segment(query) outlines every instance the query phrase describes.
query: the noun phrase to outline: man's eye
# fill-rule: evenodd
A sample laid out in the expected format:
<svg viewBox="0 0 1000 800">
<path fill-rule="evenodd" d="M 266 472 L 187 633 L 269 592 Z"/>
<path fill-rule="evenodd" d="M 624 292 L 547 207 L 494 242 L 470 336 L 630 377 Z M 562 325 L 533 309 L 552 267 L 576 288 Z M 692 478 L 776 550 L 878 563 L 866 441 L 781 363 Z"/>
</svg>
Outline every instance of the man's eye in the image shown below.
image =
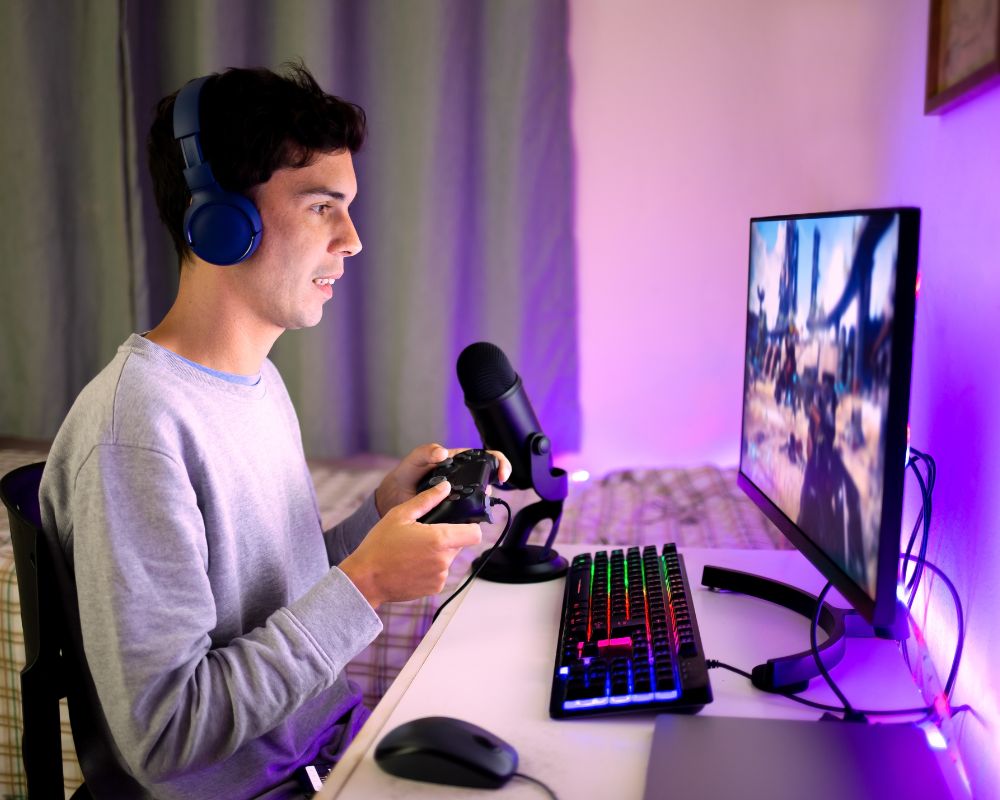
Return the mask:
<svg viewBox="0 0 1000 800">
<path fill-rule="evenodd" d="M 311 206 L 311 210 L 320 215 L 324 215 L 329 209 L 329 205 L 325 204 L 319 204 Z"/>
</svg>

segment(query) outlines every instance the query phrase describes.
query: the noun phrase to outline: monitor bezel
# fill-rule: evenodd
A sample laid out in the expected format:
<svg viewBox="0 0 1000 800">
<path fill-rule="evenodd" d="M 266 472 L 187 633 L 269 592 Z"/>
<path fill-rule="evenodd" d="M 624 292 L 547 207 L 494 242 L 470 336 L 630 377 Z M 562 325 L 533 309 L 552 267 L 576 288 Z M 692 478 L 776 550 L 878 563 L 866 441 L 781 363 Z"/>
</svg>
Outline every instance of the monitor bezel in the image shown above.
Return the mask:
<svg viewBox="0 0 1000 800">
<path fill-rule="evenodd" d="M 899 622 L 900 611 L 897 593 L 904 485 L 908 444 L 908 421 L 918 264 L 920 209 L 912 207 L 877 208 L 751 217 L 747 271 L 747 284 L 743 307 L 749 316 L 754 223 L 885 214 L 898 215 L 899 227 L 895 285 L 889 394 L 886 418 L 882 514 L 880 523 L 875 598 L 805 534 L 743 471 L 746 416 L 746 354 L 749 343 L 749 326 L 744 321 L 744 385 L 741 397 L 741 442 L 737 484 L 780 531 L 833 585 L 836 590 L 873 626 L 891 628 Z"/>
</svg>

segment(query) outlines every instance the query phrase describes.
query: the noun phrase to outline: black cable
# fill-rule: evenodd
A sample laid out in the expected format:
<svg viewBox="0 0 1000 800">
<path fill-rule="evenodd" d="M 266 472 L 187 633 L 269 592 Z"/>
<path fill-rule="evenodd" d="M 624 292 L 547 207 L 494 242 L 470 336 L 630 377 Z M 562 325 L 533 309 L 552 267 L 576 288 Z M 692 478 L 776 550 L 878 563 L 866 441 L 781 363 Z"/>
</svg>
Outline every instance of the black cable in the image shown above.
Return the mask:
<svg viewBox="0 0 1000 800">
<path fill-rule="evenodd" d="M 832 581 L 828 581 L 817 599 L 816 610 L 813 616 L 810 628 L 810 644 L 813 657 L 819 672 L 844 706 L 844 713 L 848 716 L 854 715 L 855 711 L 840 688 L 835 682 L 824 664 L 818 648 L 817 633 L 824 599 L 833 586 Z"/>
<path fill-rule="evenodd" d="M 931 456 L 911 446 L 910 451 L 913 455 L 924 461 L 929 470 L 928 483 L 928 487 L 932 492 L 936 478 L 936 473 L 937 469 L 935 459 Z"/>
<path fill-rule="evenodd" d="M 963 607 L 955 586 L 945 573 L 933 563 L 917 556 L 901 554 L 900 559 L 913 560 L 918 559 L 923 562 L 923 566 L 929 569 L 942 579 L 951 594 L 956 609 L 957 625 L 958 629 L 956 647 L 948 677 L 944 688 L 945 694 L 950 698 L 956 680 L 964 645 L 965 631 Z"/>
<path fill-rule="evenodd" d="M 906 604 L 908 614 L 917 595 L 922 569 L 918 575 L 919 563 L 915 565 L 912 576 L 907 577 L 907 566 L 913 558 L 912 553 L 919 532 L 922 528 L 922 535 L 918 558 L 925 559 L 929 540 L 930 516 L 932 493 L 936 479 L 936 463 L 931 456 L 911 446 L 907 468 L 912 469 L 917 478 L 922 498 L 921 506 L 904 553 L 900 581 L 909 592 Z M 901 650 L 904 663 L 912 671 L 908 649 L 904 646 Z M 917 466 L 918 461 L 923 461 L 927 472 L 926 485 Z"/>
<path fill-rule="evenodd" d="M 922 503 L 909 538 L 905 551 L 906 556 L 911 555 L 917 538 L 918 532 L 921 528 L 924 517 L 924 509 L 926 502 L 926 495 L 922 490 Z M 912 456 L 907 464 L 907 468 L 912 469 L 916 474 L 918 471 L 916 465 L 918 460 L 916 456 Z M 906 564 L 904 564 L 904 572 L 901 579 L 906 583 L 907 577 L 905 571 Z"/>
<path fill-rule="evenodd" d="M 929 531 L 931 520 L 931 515 L 934 485 L 936 481 L 936 474 L 937 470 L 936 463 L 932 457 L 919 451 L 915 451 L 917 455 L 924 460 L 927 471 L 927 484 L 926 503 L 924 527 L 924 536 L 920 553 L 921 559 L 926 559 L 929 540 Z M 916 587 L 915 586 L 912 593 L 911 602 L 916 596 Z"/>
<path fill-rule="evenodd" d="M 918 520 L 923 519 L 923 531 L 921 536 L 919 552 L 919 560 L 905 588 L 910 592 L 907 603 L 907 608 L 911 610 L 916 594 L 923 568 L 923 563 L 926 556 L 929 537 L 929 531 L 931 508 L 931 497 L 923 477 L 914 465 L 914 470 L 922 496 L 923 504 Z M 909 546 L 906 553 L 906 559 L 910 560 L 912 552 Z M 911 546 L 913 541 L 911 536 Z"/>
<path fill-rule="evenodd" d="M 432 617 L 431 623 L 433 624 L 446 606 L 476 577 L 483 568 L 491 556 L 503 541 L 510 529 L 512 521 L 512 512 L 508 503 L 502 499 L 489 497 L 489 500 L 492 505 L 501 505 L 505 507 L 507 511 L 507 521 L 503 530 L 497 540 L 483 556 L 478 566 L 469 576 L 445 601 L 437 610 Z"/>
<path fill-rule="evenodd" d="M 964 646 L 965 631 L 963 607 L 955 586 L 945 573 L 922 555 L 916 556 L 901 553 L 900 558 L 909 561 L 918 561 L 920 570 L 928 568 L 943 580 L 951 595 L 955 605 L 958 629 L 955 653 L 953 657 L 952 664 L 944 689 L 946 697 L 950 699 L 956 679 Z M 817 644 L 817 631 L 822 602 L 833 583 L 828 582 L 818 599 L 817 608 L 810 630 L 810 641 L 813 657 L 821 674 L 844 705 L 846 713 L 854 712 L 849 703 L 826 669 L 819 654 Z M 909 659 L 903 646 L 904 659 L 909 667 Z M 921 547 L 921 551 L 926 551 L 926 540 Z"/>
<path fill-rule="evenodd" d="M 852 709 L 854 713 L 869 716 L 884 716 L 925 714 L 934 709 L 931 705 L 908 709 L 874 710 L 862 709 Z M 773 693 L 802 704 L 820 710 L 838 713 L 845 713 L 846 708 L 813 701 L 799 696 L 791 692 L 778 690 Z M 752 681 L 752 676 L 747 672 L 720 661 L 711 659 L 706 661 L 707 669 L 720 668 L 728 670 Z"/>
<path fill-rule="evenodd" d="M 906 466 L 912 469 L 917 478 L 922 498 L 922 505 L 905 551 L 899 555 L 903 562 L 902 577 L 909 594 L 906 613 L 911 612 L 923 572 L 926 567 L 943 580 L 952 597 L 955 606 L 958 630 L 955 652 L 944 688 L 944 694 L 950 700 L 955 685 L 963 651 L 965 634 L 964 612 L 960 598 L 954 584 L 942 570 L 926 558 L 932 509 L 932 494 L 936 481 L 937 468 L 935 460 L 929 455 L 911 446 L 911 456 Z M 877 711 L 853 709 L 823 664 L 818 650 L 817 633 L 823 600 L 833 584 L 829 581 L 820 594 L 810 628 L 810 645 L 815 662 L 820 673 L 843 704 L 842 708 L 808 700 L 786 691 L 779 691 L 775 693 L 813 708 L 845 714 L 882 716 L 922 713 L 929 717 L 935 710 L 934 705 L 921 708 Z M 708 668 L 721 667 L 752 680 L 750 674 L 722 662 L 709 659 Z M 966 704 L 950 711 L 953 715 L 973 709 Z M 911 662 L 904 642 L 901 655 L 909 668 Z M 915 562 L 914 571 L 907 581 L 907 567 L 910 562 Z M 917 556 L 912 553 L 921 529 L 920 543 Z M 917 462 L 923 462 L 926 472 L 926 480 L 917 466 Z"/>
<path fill-rule="evenodd" d="M 918 528 L 922 525 L 923 529 L 919 552 L 920 559 L 926 559 L 932 510 L 932 495 L 936 479 L 937 468 L 934 459 L 929 455 L 911 446 L 909 451 L 913 457 L 909 463 L 918 479 L 922 497 L 922 506 L 906 549 L 906 557 L 911 556 Z M 918 563 L 912 576 L 906 584 L 906 588 L 910 593 L 907 603 L 908 609 L 912 607 L 922 575 L 923 567 L 922 563 Z M 926 483 L 916 466 L 916 460 L 922 461 L 927 472 Z"/>
<path fill-rule="evenodd" d="M 923 525 L 926 501 L 926 491 L 922 482 L 920 482 L 920 489 L 922 498 L 920 508 L 908 541 L 905 550 L 907 556 L 911 555 L 919 533 Z M 914 457 L 909 461 L 907 466 L 919 479 L 920 475 L 917 465 L 920 460 Z M 904 572 L 903 578 L 905 583 L 909 583 L 909 579 Z M 904 564 L 904 570 L 907 565 Z"/>
<path fill-rule="evenodd" d="M 817 608 L 810 631 L 811 649 L 820 671 L 844 705 L 840 708 L 802 698 L 790 692 L 780 690 L 775 693 L 814 708 L 827 711 L 877 716 L 928 713 L 934 710 L 933 705 L 921 708 L 877 711 L 852 708 L 831 678 L 823 665 L 818 653 L 816 638 L 818 619 L 823 599 L 832 585 L 828 582 L 818 599 Z M 960 598 L 953 583 L 941 569 L 931 562 L 916 556 L 904 554 L 900 554 L 901 559 L 923 561 L 923 566 L 929 569 L 942 579 L 949 591 L 955 605 L 958 629 L 956 647 L 948 677 L 944 687 L 944 693 L 950 699 L 957 677 L 963 651 L 965 634 L 964 613 Z M 707 660 L 708 668 L 723 668 L 752 680 L 751 674 L 717 660 Z M 969 706 L 965 705 L 951 711 L 952 715 L 961 711 L 969 710 Z M 906 657 L 906 649 L 904 645 L 903 653 Z"/>
<path fill-rule="evenodd" d="M 515 772 L 512 777 L 518 777 L 531 782 L 539 786 L 554 800 L 558 800 L 557 796 L 551 788 L 541 781 L 537 779 L 520 772 Z"/>
</svg>

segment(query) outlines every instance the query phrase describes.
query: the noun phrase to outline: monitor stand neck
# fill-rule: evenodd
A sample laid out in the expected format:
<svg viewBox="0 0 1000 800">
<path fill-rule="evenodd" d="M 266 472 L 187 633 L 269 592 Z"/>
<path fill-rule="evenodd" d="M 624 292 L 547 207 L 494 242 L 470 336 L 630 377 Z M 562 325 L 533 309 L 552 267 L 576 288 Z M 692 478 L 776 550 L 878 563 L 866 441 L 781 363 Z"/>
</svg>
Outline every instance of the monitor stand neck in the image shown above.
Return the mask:
<svg viewBox="0 0 1000 800">
<path fill-rule="evenodd" d="M 815 616 L 818 596 L 779 581 L 735 570 L 705 565 L 701 584 L 712 590 L 735 592 L 755 597 L 782 606 L 811 620 Z M 819 626 L 828 636 L 818 647 L 819 654 L 826 669 L 830 670 L 843 658 L 847 637 L 860 638 L 874 637 L 904 640 L 908 635 L 904 614 L 896 614 L 898 622 L 894 628 L 876 628 L 867 623 L 856 611 L 834 607 L 824 600 L 819 619 Z M 756 688 L 769 692 L 796 693 L 808 688 L 810 678 L 820 675 L 811 649 L 795 654 L 771 659 L 753 668 L 751 681 Z"/>
</svg>

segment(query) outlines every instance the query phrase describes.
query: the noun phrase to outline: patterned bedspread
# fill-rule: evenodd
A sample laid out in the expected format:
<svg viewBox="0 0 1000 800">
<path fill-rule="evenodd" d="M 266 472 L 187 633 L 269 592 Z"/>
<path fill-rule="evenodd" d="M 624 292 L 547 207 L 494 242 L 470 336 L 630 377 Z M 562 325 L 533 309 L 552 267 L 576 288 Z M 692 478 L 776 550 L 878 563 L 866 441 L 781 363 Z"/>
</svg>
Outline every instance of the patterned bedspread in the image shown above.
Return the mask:
<svg viewBox="0 0 1000 800">
<path fill-rule="evenodd" d="M 556 541 L 606 545 L 659 544 L 671 540 L 682 546 L 741 548 L 788 548 L 782 536 L 737 488 L 735 470 L 706 466 L 692 468 L 621 470 L 589 482 L 572 484 Z M 497 525 L 484 528 L 484 541 L 477 551 L 466 550 L 457 558 L 445 591 L 440 597 L 386 605 L 379 611 L 384 627 L 383 634 L 348 666 L 348 675 L 362 687 L 366 703 L 372 708 L 393 681 L 428 628 L 437 605 L 464 579 L 472 559 L 491 544 L 502 529 L 504 510 L 496 508 Z M 25 664 L 19 602 L 6 513 L 0 514 L 0 719 L 0 798 L 27 798 L 20 756 L 21 711 L 18 673 Z M 396 460 L 364 455 L 344 462 L 310 462 L 325 528 L 352 512 L 373 489 Z M 67 797 L 83 779 L 76 763 L 65 703 L 63 709 L 63 743 Z M 0 449 L 0 476 L 20 465 L 44 459 L 44 452 L 28 450 Z M 529 491 L 500 493 L 515 512 L 535 498 Z M 550 529 L 547 522 L 536 531 L 531 541 L 543 541 Z"/>
</svg>

